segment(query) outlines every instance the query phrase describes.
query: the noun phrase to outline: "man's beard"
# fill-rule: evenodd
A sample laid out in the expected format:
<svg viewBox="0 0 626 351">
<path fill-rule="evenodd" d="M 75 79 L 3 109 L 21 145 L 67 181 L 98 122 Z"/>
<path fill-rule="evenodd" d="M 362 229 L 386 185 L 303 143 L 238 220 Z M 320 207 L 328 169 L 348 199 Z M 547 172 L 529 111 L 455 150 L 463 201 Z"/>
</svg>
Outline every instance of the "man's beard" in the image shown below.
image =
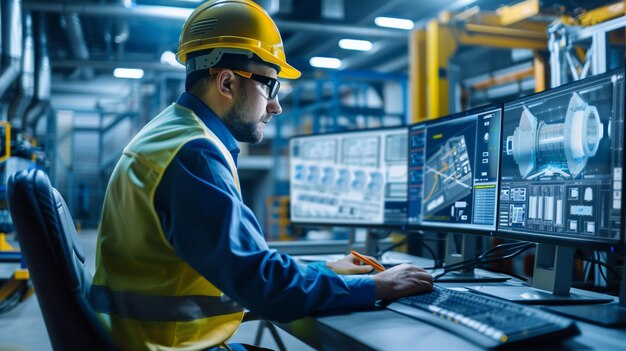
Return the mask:
<svg viewBox="0 0 626 351">
<path fill-rule="evenodd" d="M 241 94 L 234 103 L 232 107 L 227 111 L 223 120 L 225 124 L 236 140 L 253 144 L 259 143 L 263 138 L 263 133 L 259 130 L 257 126 L 259 122 L 251 122 L 246 120 L 247 115 L 250 111 L 246 108 L 248 99 L 246 91 L 242 90 Z"/>
</svg>

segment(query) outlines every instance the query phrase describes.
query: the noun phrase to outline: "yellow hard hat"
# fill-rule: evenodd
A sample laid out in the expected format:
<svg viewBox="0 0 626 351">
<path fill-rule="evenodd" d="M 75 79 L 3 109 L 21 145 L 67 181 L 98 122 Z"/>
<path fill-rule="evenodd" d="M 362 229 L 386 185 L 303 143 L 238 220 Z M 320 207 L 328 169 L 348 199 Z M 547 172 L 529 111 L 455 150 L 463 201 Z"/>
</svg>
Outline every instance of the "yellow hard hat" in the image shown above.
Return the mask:
<svg viewBox="0 0 626 351">
<path fill-rule="evenodd" d="M 185 23 L 180 37 L 177 58 L 179 62 L 186 65 L 189 74 L 188 54 L 209 49 L 219 49 L 217 56 L 212 54 L 211 62 L 204 64 L 202 68 L 209 67 L 218 61 L 222 53 L 242 53 L 252 57 L 252 53 L 257 55 L 262 61 L 281 67 L 278 77 L 292 79 L 300 77 L 301 73 L 286 62 L 282 39 L 274 22 L 262 7 L 250 0 L 211 0 L 204 3 L 194 10 Z M 191 72 L 196 68 L 197 62 L 192 62 Z"/>
</svg>

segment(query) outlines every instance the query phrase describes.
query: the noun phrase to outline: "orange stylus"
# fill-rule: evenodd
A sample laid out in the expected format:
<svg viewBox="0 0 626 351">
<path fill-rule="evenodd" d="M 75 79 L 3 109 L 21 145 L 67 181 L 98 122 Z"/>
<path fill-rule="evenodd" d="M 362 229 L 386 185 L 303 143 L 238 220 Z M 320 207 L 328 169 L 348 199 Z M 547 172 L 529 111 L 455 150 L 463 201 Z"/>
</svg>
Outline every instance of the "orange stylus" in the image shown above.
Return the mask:
<svg viewBox="0 0 626 351">
<path fill-rule="evenodd" d="M 385 268 L 380 264 L 375 261 L 364 256 L 355 251 L 351 251 L 351 254 L 357 258 L 359 260 L 364 263 L 373 266 L 376 271 L 381 272 L 385 270 Z"/>
</svg>

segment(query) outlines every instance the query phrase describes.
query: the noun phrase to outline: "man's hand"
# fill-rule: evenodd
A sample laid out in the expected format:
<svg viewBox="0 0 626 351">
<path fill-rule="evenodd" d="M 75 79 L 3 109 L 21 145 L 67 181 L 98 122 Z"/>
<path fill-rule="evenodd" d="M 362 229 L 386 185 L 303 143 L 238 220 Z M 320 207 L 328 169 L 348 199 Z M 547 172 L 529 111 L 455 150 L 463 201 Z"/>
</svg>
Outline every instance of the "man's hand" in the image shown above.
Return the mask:
<svg viewBox="0 0 626 351">
<path fill-rule="evenodd" d="M 433 279 L 431 274 L 420 268 L 406 264 L 401 264 L 372 276 L 376 285 L 376 298 L 384 300 L 392 299 L 396 299 L 404 296 L 427 292 L 432 290 Z"/>
<path fill-rule="evenodd" d="M 341 259 L 333 262 L 327 262 L 326 266 L 338 274 L 365 274 L 371 272 L 374 268 L 370 265 L 361 265 L 360 261 L 356 257 L 350 254 Z M 376 259 L 370 256 L 364 256 L 380 264 Z"/>
</svg>

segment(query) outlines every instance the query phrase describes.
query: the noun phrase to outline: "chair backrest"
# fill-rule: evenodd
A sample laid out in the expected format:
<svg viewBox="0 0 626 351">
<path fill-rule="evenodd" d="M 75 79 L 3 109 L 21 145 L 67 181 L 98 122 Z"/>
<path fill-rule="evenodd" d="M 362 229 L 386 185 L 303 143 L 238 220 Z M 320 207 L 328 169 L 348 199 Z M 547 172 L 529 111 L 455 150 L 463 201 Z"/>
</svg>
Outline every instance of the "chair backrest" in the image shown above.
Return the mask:
<svg viewBox="0 0 626 351">
<path fill-rule="evenodd" d="M 32 169 L 18 172 L 10 176 L 8 183 L 8 197 L 9 207 L 20 244 L 20 247 L 30 273 L 52 345 L 55 350 L 113 350 L 114 346 L 96 316 L 87 299 L 92 277 L 86 268 L 84 255 L 79 243 L 74 224 L 67 206 L 57 190 L 52 187 L 44 171 Z"/>
</svg>

